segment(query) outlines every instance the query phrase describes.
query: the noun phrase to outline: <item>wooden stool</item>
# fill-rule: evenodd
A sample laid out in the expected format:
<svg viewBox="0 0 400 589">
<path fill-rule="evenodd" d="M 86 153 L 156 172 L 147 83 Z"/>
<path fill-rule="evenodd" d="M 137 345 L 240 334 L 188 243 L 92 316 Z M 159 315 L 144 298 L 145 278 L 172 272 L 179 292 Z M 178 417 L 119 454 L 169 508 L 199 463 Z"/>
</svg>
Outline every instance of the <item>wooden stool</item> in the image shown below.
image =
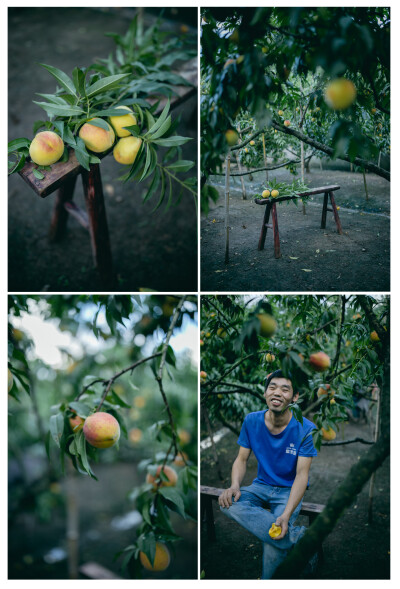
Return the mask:
<svg viewBox="0 0 400 589">
<path fill-rule="evenodd" d="M 268 227 L 273 230 L 274 246 L 274 250 L 275 258 L 281 258 L 279 230 L 278 225 L 276 204 L 283 201 L 292 200 L 313 195 L 324 194 L 321 222 L 321 227 L 323 230 L 326 226 L 326 219 L 327 211 L 333 212 L 334 217 L 339 235 L 343 233 L 333 193 L 333 191 L 340 189 L 340 185 L 331 185 L 333 186 L 320 187 L 292 196 L 285 196 L 272 199 L 255 199 L 255 203 L 266 206 L 258 246 L 259 251 L 264 249 L 265 241 Z M 272 212 L 272 226 L 268 221 Z M 332 208 L 328 208 L 328 197 L 330 200 Z"/>
<path fill-rule="evenodd" d="M 32 170 L 36 167 L 33 162 L 29 162 L 19 171 L 20 175 L 36 193 L 43 199 L 58 189 L 53 211 L 49 235 L 51 243 L 62 240 L 65 235 L 68 215 L 73 216 L 90 234 L 94 264 L 98 268 L 102 282 L 109 287 L 113 285 L 115 281 L 106 213 L 99 164 L 92 164 L 89 171 L 82 168 L 76 158 L 74 151 L 70 150 L 68 161 L 59 163 L 53 164 L 50 171 L 45 172 L 45 177 L 39 181 L 34 175 Z M 171 109 L 177 106 L 192 96 L 196 95 L 197 71 L 197 59 L 192 59 L 182 65 L 182 69 L 177 72 L 192 85 L 174 87 L 176 93 L 171 100 Z M 85 201 L 86 211 L 80 209 L 73 201 L 73 194 L 78 174 L 82 177 Z M 150 104 L 158 103 L 155 115 L 159 115 L 167 102 L 167 97 L 163 96 L 161 100 L 157 97 L 147 99 Z M 105 153 L 95 155 L 101 159 L 110 153 L 112 149 Z"/>
</svg>

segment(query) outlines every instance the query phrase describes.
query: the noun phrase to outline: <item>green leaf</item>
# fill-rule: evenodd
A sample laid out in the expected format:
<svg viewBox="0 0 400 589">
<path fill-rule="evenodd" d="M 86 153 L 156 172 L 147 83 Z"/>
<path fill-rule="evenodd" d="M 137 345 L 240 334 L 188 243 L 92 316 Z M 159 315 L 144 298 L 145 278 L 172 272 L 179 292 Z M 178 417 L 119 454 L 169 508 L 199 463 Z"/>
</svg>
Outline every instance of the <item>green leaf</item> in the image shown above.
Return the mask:
<svg viewBox="0 0 400 589">
<path fill-rule="evenodd" d="M 23 168 L 25 164 L 26 158 L 26 157 L 23 153 L 20 158 L 15 163 L 14 161 L 12 165 L 13 165 L 12 169 L 9 170 L 8 175 L 10 175 L 17 172 Z"/>
<path fill-rule="evenodd" d="M 150 199 L 159 186 L 160 178 L 160 172 L 158 167 L 156 167 L 154 175 L 152 181 L 149 188 L 147 192 L 143 198 L 143 202 L 145 202 Z"/>
<path fill-rule="evenodd" d="M 50 428 L 50 433 L 55 443 L 60 447 L 60 441 L 63 433 L 64 427 L 64 417 L 62 413 L 60 413 L 51 416 L 49 428 Z"/>
<path fill-rule="evenodd" d="M 110 393 L 113 400 L 117 402 L 116 403 L 122 407 L 127 408 L 131 408 L 131 405 L 130 405 L 121 399 L 119 395 L 116 394 L 114 390 L 111 390 L 111 393 Z"/>
<path fill-rule="evenodd" d="M 150 139 L 152 140 L 157 139 L 163 136 L 169 129 L 171 125 L 171 116 L 169 116 L 159 128 L 156 132 L 151 135 Z"/>
<path fill-rule="evenodd" d="M 86 419 L 90 414 L 92 410 L 89 406 L 82 402 L 78 401 L 74 401 L 70 403 L 69 402 L 69 407 L 75 411 L 79 417 Z"/>
<path fill-rule="evenodd" d="M 168 113 L 170 108 L 170 100 L 168 99 L 167 103 L 162 112 L 160 116 L 149 129 L 146 135 L 151 135 L 155 133 L 167 120 Z M 171 125 L 169 124 L 168 128 Z"/>
<path fill-rule="evenodd" d="M 48 103 L 42 102 L 32 101 L 36 104 L 42 108 L 51 116 L 70 116 L 79 115 L 85 112 L 80 107 L 76 106 L 65 105 L 65 106 Z"/>
<path fill-rule="evenodd" d="M 179 160 L 175 162 L 167 166 L 166 165 L 167 169 L 172 170 L 176 172 L 186 172 L 192 168 L 195 164 L 194 162 L 187 160 Z"/>
<path fill-rule="evenodd" d="M 183 499 L 177 490 L 173 488 L 169 487 L 160 487 L 158 492 L 170 503 L 176 507 L 176 511 L 186 520 L 186 517 Z"/>
<path fill-rule="evenodd" d="M 85 93 L 85 74 L 81 68 L 75 67 L 72 73 L 73 79 L 73 81 L 77 94 L 84 95 Z"/>
<path fill-rule="evenodd" d="M 150 533 L 140 535 L 137 542 L 138 547 L 141 551 L 145 553 L 151 564 L 153 565 L 155 557 L 156 549 L 156 539 L 153 531 L 149 532 Z"/>
<path fill-rule="evenodd" d="M 158 139 L 153 141 L 154 143 L 163 147 L 170 147 L 182 145 L 186 143 L 192 139 L 188 137 L 178 136 L 173 136 L 169 138 L 164 138 Z"/>
<path fill-rule="evenodd" d="M 82 430 L 76 435 L 76 444 L 82 463 L 83 467 L 89 475 L 91 477 L 98 480 L 91 469 L 87 456 L 86 447 L 86 440 Z"/>
<path fill-rule="evenodd" d="M 109 76 L 101 79 L 96 82 L 89 87 L 86 94 L 88 98 L 90 98 L 98 94 L 106 91 L 119 85 L 120 81 L 131 74 L 116 74 L 118 75 Z"/>
<path fill-rule="evenodd" d="M 8 143 L 8 153 L 11 153 L 20 149 L 25 148 L 29 148 L 31 142 L 29 139 L 25 138 L 19 138 L 14 140 L 13 140 Z"/>
<path fill-rule="evenodd" d="M 39 64 L 47 70 L 68 93 L 74 95 L 72 96 L 77 96 L 74 85 L 73 81 L 71 80 L 69 76 L 59 69 L 45 64 Z"/>
<path fill-rule="evenodd" d="M 173 366 L 175 367 L 176 365 L 176 358 L 172 347 L 169 345 L 167 348 L 166 358 L 166 362 L 167 362 Z"/>
<path fill-rule="evenodd" d="M 32 171 L 33 174 L 37 179 L 42 180 L 45 176 L 44 174 L 37 169 L 35 168 L 33 168 Z"/>
<path fill-rule="evenodd" d="M 100 128 L 105 129 L 103 130 L 109 131 L 109 124 L 105 121 L 99 118 L 95 119 L 93 119 L 87 122 L 87 124 Z"/>
</svg>

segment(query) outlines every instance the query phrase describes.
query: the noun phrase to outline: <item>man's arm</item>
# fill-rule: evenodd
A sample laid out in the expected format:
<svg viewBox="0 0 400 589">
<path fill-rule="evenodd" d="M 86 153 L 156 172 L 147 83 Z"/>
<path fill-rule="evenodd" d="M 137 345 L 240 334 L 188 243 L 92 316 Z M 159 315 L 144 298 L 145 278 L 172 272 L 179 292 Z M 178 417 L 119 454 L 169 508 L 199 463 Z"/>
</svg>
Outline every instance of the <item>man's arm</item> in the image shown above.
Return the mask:
<svg viewBox="0 0 400 589">
<path fill-rule="evenodd" d="M 282 539 L 286 534 L 288 530 L 288 523 L 291 516 L 303 497 L 307 487 L 310 467 L 311 465 L 312 457 L 304 457 L 300 456 L 297 463 L 296 476 L 294 481 L 292 487 L 286 507 L 282 515 L 277 518 L 275 523 L 282 528 L 281 534 L 274 539 L 276 540 Z"/>
<path fill-rule="evenodd" d="M 232 496 L 234 496 L 235 503 L 239 499 L 241 494 L 240 489 L 240 484 L 242 481 L 246 472 L 247 462 L 251 452 L 250 449 L 240 446 L 238 455 L 232 466 L 231 481 L 231 487 L 223 491 L 218 500 L 220 506 L 228 508 L 232 505 Z"/>
</svg>

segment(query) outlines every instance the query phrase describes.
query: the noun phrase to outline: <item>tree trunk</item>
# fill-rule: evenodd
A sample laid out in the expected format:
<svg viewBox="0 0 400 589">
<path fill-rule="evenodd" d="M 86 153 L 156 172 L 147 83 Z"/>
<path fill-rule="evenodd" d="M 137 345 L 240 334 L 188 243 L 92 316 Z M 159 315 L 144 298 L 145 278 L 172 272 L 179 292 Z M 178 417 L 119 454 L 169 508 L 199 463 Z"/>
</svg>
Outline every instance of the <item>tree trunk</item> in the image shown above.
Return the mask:
<svg viewBox="0 0 400 589">
<path fill-rule="evenodd" d="M 264 167 L 267 168 L 266 148 L 265 141 L 265 135 L 263 132 L 262 136 L 263 150 L 264 163 Z M 267 186 L 268 188 L 269 178 L 268 173 L 268 169 L 266 169 L 266 180 Z"/>
<path fill-rule="evenodd" d="M 225 264 L 229 264 L 229 191 L 230 169 L 230 159 L 232 155 L 228 154 L 226 160 L 226 165 L 225 188 Z"/>
</svg>

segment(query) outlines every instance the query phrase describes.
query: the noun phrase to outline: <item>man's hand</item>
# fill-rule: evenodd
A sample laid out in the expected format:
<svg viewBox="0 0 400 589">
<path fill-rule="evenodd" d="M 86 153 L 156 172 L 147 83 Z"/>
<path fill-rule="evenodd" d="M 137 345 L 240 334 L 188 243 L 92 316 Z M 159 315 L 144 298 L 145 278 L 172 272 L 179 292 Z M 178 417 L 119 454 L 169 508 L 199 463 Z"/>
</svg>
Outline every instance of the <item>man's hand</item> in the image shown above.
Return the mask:
<svg viewBox="0 0 400 589">
<path fill-rule="evenodd" d="M 238 487 L 231 487 L 225 490 L 224 490 L 222 494 L 218 497 L 218 502 L 221 507 L 229 508 L 232 504 L 232 495 L 234 498 L 234 502 L 237 502 L 241 495 L 240 488 Z"/>
<path fill-rule="evenodd" d="M 275 522 L 276 525 L 281 527 L 281 534 L 279 535 L 272 539 L 274 540 L 279 540 L 283 538 L 286 534 L 288 530 L 288 526 L 289 518 L 288 518 L 282 514 L 282 515 L 277 518 Z"/>
</svg>

